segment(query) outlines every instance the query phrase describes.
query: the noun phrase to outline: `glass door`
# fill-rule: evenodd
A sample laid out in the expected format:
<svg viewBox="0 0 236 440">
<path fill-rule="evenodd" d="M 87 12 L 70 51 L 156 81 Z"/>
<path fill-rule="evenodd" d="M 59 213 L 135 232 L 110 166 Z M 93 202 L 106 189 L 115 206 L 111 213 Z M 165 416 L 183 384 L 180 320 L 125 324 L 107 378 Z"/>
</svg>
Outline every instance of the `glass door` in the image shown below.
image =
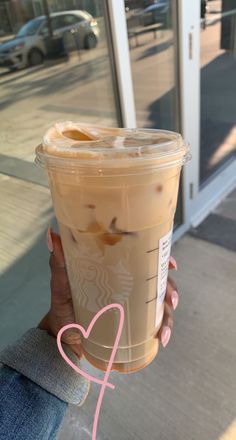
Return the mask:
<svg viewBox="0 0 236 440">
<path fill-rule="evenodd" d="M 116 69 L 122 113 L 123 126 L 130 127 L 160 128 L 170 130 L 181 131 L 179 71 L 178 33 L 179 35 L 177 0 L 129 0 L 125 1 L 109 0 L 107 2 L 113 38 L 113 44 L 116 57 Z M 176 226 L 182 225 L 185 221 L 184 215 L 183 192 L 183 186 L 181 181 L 181 188 L 179 192 L 179 199 L 175 222 Z"/>
<path fill-rule="evenodd" d="M 236 5 L 235 0 L 213 0 L 211 1 L 202 1 L 201 16 L 200 53 L 200 73 L 201 85 L 200 94 L 201 100 L 200 135 L 200 188 L 202 189 L 216 174 L 221 172 L 222 167 L 232 162 L 236 157 L 236 47 Z"/>
<path fill-rule="evenodd" d="M 136 126 L 155 129 L 156 128 L 176 131 L 180 131 L 179 82 L 179 59 L 178 46 L 177 3 L 175 0 L 160 0 L 156 1 L 148 0 L 126 0 L 123 4 L 125 12 L 130 63 L 131 63 L 131 71 L 136 121 Z M 176 226 L 181 224 L 183 220 L 182 207 L 182 184 L 179 194 L 179 201 L 175 221 Z"/>
<path fill-rule="evenodd" d="M 125 1 L 126 11 L 126 19 L 128 31 L 129 47 L 131 63 L 135 103 L 137 123 L 137 127 L 154 128 L 159 128 L 178 131 L 180 123 L 179 118 L 179 107 L 178 60 L 176 14 L 175 1 L 167 0 L 161 0 L 155 1 L 141 0 L 135 1 L 129 0 Z"/>
<path fill-rule="evenodd" d="M 202 0 L 196 1 L 180 0 L 179 5 L 180 28 L 181 76 L 181 101 L 182 129 L 185 139 L 190 143 L 192 152 L 192 160 L 186 169 L 184 177 L 184 204 L 187 221 L 187 226 L 199 224 L 216 205 L 236 184 L 236 162 L 235 158 L 236 138 L 236 90 L 235 85 L 236 63 L 236 6 L 234 0 Z"/>
</svg>

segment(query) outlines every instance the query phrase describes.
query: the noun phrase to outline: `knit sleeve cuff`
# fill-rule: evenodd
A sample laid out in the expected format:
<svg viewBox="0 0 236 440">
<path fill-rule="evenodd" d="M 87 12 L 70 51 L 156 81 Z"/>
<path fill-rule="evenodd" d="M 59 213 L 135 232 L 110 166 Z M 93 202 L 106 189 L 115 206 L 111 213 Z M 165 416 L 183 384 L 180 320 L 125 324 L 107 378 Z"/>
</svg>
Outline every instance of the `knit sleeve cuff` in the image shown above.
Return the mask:
<svg viewBox="0 0 236 440">
<path fill-rule="evenodd" d="M 78 405 L 82 405 L 88 394 L 90 386 L 90 381 L 77 373 L 69 366 L 61 356 L 58 350 L 56 339 L 49 335 L 46 331 L 36 328 L 29 330 L 17 341 L 3 350 L 0 354 L 0 362 L 14 369 L 49 392 L 67 403 Z M 79 366 L 79 360 L 66 344 L 63 344 L 63 348 L 66 354 L 76 366 Z"/>
</svg>

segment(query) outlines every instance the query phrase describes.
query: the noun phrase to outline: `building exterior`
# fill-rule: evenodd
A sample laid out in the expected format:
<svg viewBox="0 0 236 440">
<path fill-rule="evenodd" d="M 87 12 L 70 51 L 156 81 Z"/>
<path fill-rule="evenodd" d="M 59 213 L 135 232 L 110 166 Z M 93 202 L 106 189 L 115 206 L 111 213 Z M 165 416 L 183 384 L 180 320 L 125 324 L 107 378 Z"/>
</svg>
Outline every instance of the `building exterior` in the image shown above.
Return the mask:
<svg viewBox="0 0 236 440">
<path fill-rule="evenodd" d="M 33 123 L 33 114 L 41 115 L 41 131 L 49 122 L 59 118 L 67 118 L 102 124 L 130 127 L 162 128 L 181 132 L 186 140 L 191 145 L 192 159 L 183 171 L 177 212 L 175 237 L 177 238 L 192 225 L 197 225 L 209 212 L 236 184 L 236 91 L 235 84 L 236 62 L 236 11 L 233 0 L 208 0 L 203 16 L 201 1 L 189 0 L 161 0 L 154 2 L 111 0 L 47 0 L 50 11 L 85 9 L 98 19 L 101 32 L 100 39 L 97 47 L 89 52 L 80 53 L 79 57 L 73 55 L 69 63 L 61 65 L 54 79 L 51 70 L 42 70 L 42 93 L 38 94 L 34 88 L 36 84 L 32 78 L 32 88 L 28 92 L 28 105 L 31 110 L 29 117 L 29 128 Z M 0 29 L 5 32 L 44 12 L 43 0 L 10 0 L 0 3 L 1 11 L 6 11 L 5 15 L 1 14 Z M 14 106 L 16 116 L 20 111 L 20 99 Z M 2 110 L 6 117 L 8 109 Z M 22 146 L 27 141 L 22 138 Z M 18 80 L 16 74 L 15 85 Z"/>
</svg>

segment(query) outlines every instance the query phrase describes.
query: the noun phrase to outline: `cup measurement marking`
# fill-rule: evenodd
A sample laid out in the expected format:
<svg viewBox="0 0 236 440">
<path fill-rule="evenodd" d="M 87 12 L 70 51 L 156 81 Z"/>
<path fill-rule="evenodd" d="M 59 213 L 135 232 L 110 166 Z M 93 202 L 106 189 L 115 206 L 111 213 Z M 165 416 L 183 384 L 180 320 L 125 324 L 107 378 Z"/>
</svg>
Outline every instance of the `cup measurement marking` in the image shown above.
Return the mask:
<svg viewBox="0 0 236 440">
<path fill-rule="evenodd" d="M 158 274 L 157 274 L 145 280 L 148 281 L 149 281 L 153 279 L 158 277 Z"/>
<path fill-rule="evenodd" d="M 149 253 L 159 250 L 159 247 L 146 251 L 146 253 Z"/>
<path fill-rule="evenodd" d="M 145 302 L 145 304 L 148 304 L 156 300 L 157 300 L 158 296 L 156 295 L 155 297 Z M 159 246 L 155 248 L 150 250 L 146 251 L 146 253 L 151 253 L 159 250 Z M 145 280 L 148 281 L 149 281 L 153 279 L 158 278 L 158 274 L 155 274 L 157 275 L 151 277 Z"/>
<path fill-rule="evenodd" d="M 146 305 L 147 304 L 155 300 L 157 300 L 157 295 L 156 297 L 150 300 L 146 301 Z"/>
</svg>

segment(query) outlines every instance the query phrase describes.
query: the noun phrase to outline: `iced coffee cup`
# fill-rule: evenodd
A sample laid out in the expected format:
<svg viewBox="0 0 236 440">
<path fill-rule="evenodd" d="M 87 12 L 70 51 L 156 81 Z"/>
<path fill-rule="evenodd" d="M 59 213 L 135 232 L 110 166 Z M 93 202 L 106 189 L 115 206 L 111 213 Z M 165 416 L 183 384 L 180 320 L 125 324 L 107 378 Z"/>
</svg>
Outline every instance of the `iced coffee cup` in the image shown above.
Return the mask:
<svg viewBox="0 0 236 440">
<path fill-rule="evenodd" d="M 85 126 L 71 122 L 58 123 L 47 131 L 40 146 L 36 150 L 36 162 L 46 168 L 55 212 L 59 227 L 77 322 L 86 329 L 96 313 L 108 304 L 119 303 L 124 307 L 125 317 L 124 326 L 112 370 L 126 373 L 140 370 L 150 363 L 157 354 L 159 342 L 156 336 L 162 322 L 173 226 L 173 221 L 176 208 L 181 168 L 189 156 L 188 149 L 179 134 L 170 131 L 138 129 L 110 129 Z M 119 310 L 112 309 L 98 319 L 88 339 L 83 339 L 83 348 L 85 356 L 90 363 L 102 370 L 106 369 L 110 358 L 119 322 Z"/>
</svg>

